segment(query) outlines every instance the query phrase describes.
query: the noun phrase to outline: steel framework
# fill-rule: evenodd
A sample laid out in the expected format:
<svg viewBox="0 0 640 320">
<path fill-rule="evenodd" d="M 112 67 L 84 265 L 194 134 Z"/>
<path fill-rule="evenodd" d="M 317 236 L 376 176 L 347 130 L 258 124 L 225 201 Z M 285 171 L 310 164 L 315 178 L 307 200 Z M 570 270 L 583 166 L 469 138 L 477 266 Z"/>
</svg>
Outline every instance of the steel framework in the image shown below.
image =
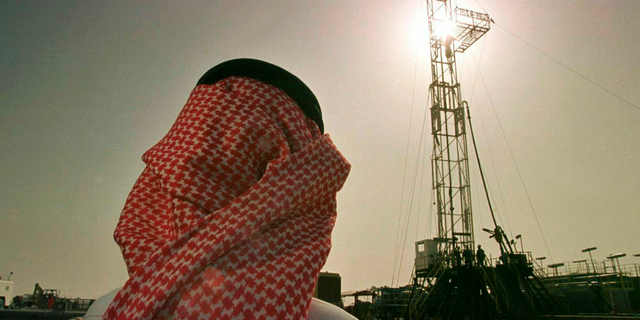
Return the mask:
<svg viewBox="0 0 640 320">
<path fill-rule="evenodd" d="M 473 218 L 471 200 L 467 143 L 464 104 L 457 76 L 456 57 L 455 53 L 462 53 L 490 29 L 490 17 L 486 14 L 453 7 L 449 0 L 427 0 L 427 6 L 432 82 L 429 87 L 431 106 L 430 110 L 433 147 L 431 159 L 433 188 L 436 196 L 435 201 L 437 212 L 437 239 L 440 243 L 439 251 L 445 255 L 452 255 L 457 248 L 474 250 Z"/>
</svg>

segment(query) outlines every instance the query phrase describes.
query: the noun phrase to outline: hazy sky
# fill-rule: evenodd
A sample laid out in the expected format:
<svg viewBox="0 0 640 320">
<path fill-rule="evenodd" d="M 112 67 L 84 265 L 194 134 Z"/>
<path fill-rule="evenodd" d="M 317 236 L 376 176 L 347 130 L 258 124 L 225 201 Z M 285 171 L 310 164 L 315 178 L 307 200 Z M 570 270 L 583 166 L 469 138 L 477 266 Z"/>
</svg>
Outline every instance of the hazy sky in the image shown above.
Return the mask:
<svg viewBox="0 0 640 320">
<path fill-rule="evenodd" d="M 431 137 L 427 135 L 422 152 L 420 142 L 430 73 L 426 46 L 425 1 L 357 1 L 0 1 L 0 255 L 0 276 L 14 271 L 15 294 L 30 293 L 36 281 L 46 288 L 62 289 L 62 295 L 95 298 L 126 282 L 126 269 L 112 234 L 128 193 L 144 167 L 140 156 L 166 134 L 199 77 L 218 62 L 239 57 L 259 58 L 284 67 L 304 80 L 317 96 L 322 106 L 326 130 L 354 167 L 339 197 L 338 219 L 333 236 L 334 247 L 324 270 L 342 274 L 343 291 L 391 284 L 399 220 L 404 227 L 412 194 L 413 201 L 399 284 L 408 284 L 411 274 L 414 241 L 435 235 L 430 230 L 430 168 L 420 159 L 431 152 Z M 594 257 L 600 260 L 610 253 L 627 252 L 621 263 L 640 262 L 632 253 L 640 253 L 640 91 L 640 1 L 481 0 L 481 4 L 498 24 L 458 60 L 463 99 L 469 100 L 480 151 L 501 222 L 509 234 L 522 234 L 525 249 L 560 262 L 586 258 L 580 249 L 597 245 Z M 472 161 L 472 189 L 477 241 L 495 256 L 498 246 L 479 229 L 491 226 L 476 167 Z M 634 107 L 607 93 L 503 30 L 508 30 L 582 75 L 629 101 Z M 459 7 L 482 11 L 477 1 L 457 1 Z"/>
</svg>

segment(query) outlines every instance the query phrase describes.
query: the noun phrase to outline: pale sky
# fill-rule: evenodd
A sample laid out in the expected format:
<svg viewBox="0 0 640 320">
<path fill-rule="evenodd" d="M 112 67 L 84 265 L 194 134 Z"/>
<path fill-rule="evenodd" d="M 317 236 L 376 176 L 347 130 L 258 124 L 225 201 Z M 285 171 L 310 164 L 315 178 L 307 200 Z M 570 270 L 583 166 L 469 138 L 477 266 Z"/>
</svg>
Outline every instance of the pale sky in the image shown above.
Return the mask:
<svg viewBox="0 0 640 320">
<path fill-rule="evenodd" d="M 297 75 L 314 91 L 322 107 L 326 131 L 353 166 L 351 174 L 339 196 L 338 219 L 333 235 L 334 246 L 324 270 L 341 274 L 343 291 L 390 285 L 393 278 L 401 285 L 410 282 L 414 241 L 434 236 L 430 222 L 430 168 L 420 160 L 431 153 L 431 136 L 425 137 L 426 154 L 419 147 L 430 74 L 426 40 L 425 1 L 313 1 L 48 1 L 0 2 L 0 276 L 14 272 L 15 294 L 31 293 L 36 282 L 70 297 L 96 298 L 127 281 L 125 266 L 112 234 L 126 197 L 144 167 L 140 156 L 166 134 L 200 76 L 214 65 L 231 58 L 252 57 L 275 63 Z M 593 257 L 602 261 L 610 253 L 627 252 L 621 263 L 639 263 L 640 217 L 640 1 L 460 0 L 458 7 L 488 12 L 498 25 L 457 60 L 464 99 L 469 101 L 480 152 L 502 225 L 510 235 L 522 234 L 525 249 L 559 263 L 585 258 L 582 248 L 598 246 Z M 495 257 L 499 247 L 479 229 L 492 226 L 476 167 L 472 160 L 472 189 L 477 242 Z M 404 227 L 411 193 L 414 198 L 399 277 L 393 275 L 398 222 Z M 624 102 L 557 63 L 546 54 L 631 103 Z M 505 29 L 544 51 L 544 55 L 508 33 Z"/>
</svg>

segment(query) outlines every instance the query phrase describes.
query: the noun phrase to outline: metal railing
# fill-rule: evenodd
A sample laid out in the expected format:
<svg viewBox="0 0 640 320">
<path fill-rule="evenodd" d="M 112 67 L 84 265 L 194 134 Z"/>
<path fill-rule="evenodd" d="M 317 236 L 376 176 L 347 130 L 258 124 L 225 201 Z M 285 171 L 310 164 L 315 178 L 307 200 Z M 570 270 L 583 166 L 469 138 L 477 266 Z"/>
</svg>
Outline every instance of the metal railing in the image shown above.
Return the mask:
<svg viewBox="0 0 640 320">
<path fill-rule="evenodd" d="M 544 268 L 537 263 L 535 264 L 537 269 L 541 269 L 540 272 L 549 276 L 565 276 L 587 274 L 618 274 L 623 276 L 636 277 L 640 277 L 640 264 L 627 264 L 618 266 L 614 265 L 607 261 L 602 261 L 598 262 L 594 261 L 593 263 L 584 264 L 580 263 L 565 263 L 565 265 L 561 267 L 553 268 L 557 271 L 553 271 L 548 265 Z"/>
<path fill-rule="evenodd" d="M 640 264 L 633 264 L 617 265 L 613 264 L 609 261 L 602 261 L 598 262 L 594 261 L 581 262 L 577 263 L 566 263 L 561 266 L 543 268 L 539 265 L 535 265 L 538 269 L 537 274 L 543 275 L 541 277 L 545 283 L 552 286 L 571 287 L 577 288 L 596 285 L 611 289 L 632 290 L 634 289 L 632 278 L 636 277 L 640 277 Z"/>
</svg>

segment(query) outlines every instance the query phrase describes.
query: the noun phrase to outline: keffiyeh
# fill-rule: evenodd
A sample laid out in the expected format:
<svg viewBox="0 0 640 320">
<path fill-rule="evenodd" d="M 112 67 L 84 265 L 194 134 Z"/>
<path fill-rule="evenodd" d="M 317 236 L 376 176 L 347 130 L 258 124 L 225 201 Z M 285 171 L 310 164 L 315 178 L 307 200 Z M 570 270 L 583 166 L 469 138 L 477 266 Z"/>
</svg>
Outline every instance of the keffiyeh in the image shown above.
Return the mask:
<svg viewBox="0 0 640 320">
<path fill-rule="evenodd" d="M 328 135 L 322 135 L 317 125 L 303 114 L 297 104 L 284 91 L 255 79 L 233 76 L 209 85 L 198 85 L 192 92 L 185 106 L 167 135 L 143 155 L 146 167 L 128 197 L 114 235 L 123 253 L 130 277 L 104 314 L 104 319 L 305 319 L 320 268 L 324 265 L 331 246 L 330 236 L 336 217 L 336 192 L 340 190 L 349 172 L 350 166 L 333 144 Z"/>
</svg>

